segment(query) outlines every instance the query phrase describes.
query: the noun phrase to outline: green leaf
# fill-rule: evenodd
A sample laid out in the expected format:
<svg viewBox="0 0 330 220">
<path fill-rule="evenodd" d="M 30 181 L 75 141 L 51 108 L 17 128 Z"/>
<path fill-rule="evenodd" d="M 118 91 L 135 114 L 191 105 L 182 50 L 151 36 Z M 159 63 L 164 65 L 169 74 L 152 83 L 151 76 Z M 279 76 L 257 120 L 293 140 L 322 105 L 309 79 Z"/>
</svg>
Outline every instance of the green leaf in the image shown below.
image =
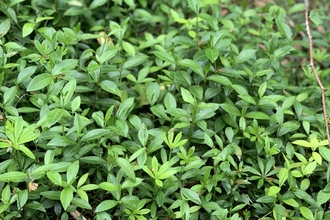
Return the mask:
<svg viewBox="0 0 330 220">
<path fill-rule="evenodd" d="M 170 63 L 173 64 L 175 63 L 175 58 L 170 54 L 166 52 L 162 51 L 154 51 L 153 54 L 160 59 Z"/>
<path fill-rule="evenodd" d="M 113 200 L 105 200 L 103 201 L 99 204 L 97 206 L 94 212 L 97 213 L 105 211 L 110 209 L 114 207 L 118 204 L 118 202 Z"/>
<path fill-rule="evenodd" d="M 147 98 L 151 106 L 155 105 L 155 104 L 157 101 L 159 97 L 160 93 L 160 88 L 158 83 L 152 83 L 148 88 L 146 94 L 147 92 Z"/>
<path fill-rule="evenodd" d="M 164 104 L 167 110 L 168 109 L 173 109 L 177 107 L 177 105 L 176 100 L 172 94 L 168 92 L 165 97 L 164 100 Z"/>
<path fill-rule="evenodd" d="M 135 98 L 131 97 L 127 99 L 119 106 L 119 107 L 116 113 L 116 116 L 121 119 L 123 120 L 127 120 L 125 119 L 127 118 L 134 107 L 135 103 L 134 105 L 134 99 Z"/>
<path fill-rule="evenodd" d="M 281 34 L 282 34 L 289 40 L 291 40 L 292 36 L 292 32 L 289 26 L 289 24 L 288 26 L 285 22 L 278 20 L 276 20 L 276 24 L 277 24 L 279 31 L 280 29 Z"/>
<path fill-rule="evenodd" d="M 317 197 L 317 204 L 320 205 L 321 205 L 329 201 L 330 196 L 330 192 L 326 192 L 322 190 L 318 192 Z"/>
<path fill-rule="evenodd" d="M 68 168 L 66 175 L 67 179 L 67 183 L 70 184 L 72 184 L 72 180 L 74 180 L 77 176 L 79 169 L 79 161 L 77 160 L 73 162 Z"/>
<path fill-rule="evenodd" d="M 104 80 L 99 84 L 102 89 L 108 92 L 118 96 L 119 97 L 121 97 L 121 92 L 117 87 L 117 85 L 113 82 L 109 80 Z"/>
<path fill-rule="evenodd" d="M 318 25 L 322 24 L 325 18 L 326 18 L 324 12 L 321 10 L 312 10 L 309 15 L 310 18 L 314 24 Z"/>
<path fill-rule="evenodd" d="M 199 0 L 188 0 L 188 4 L 191 9 L 196 13 L 197 13 L 199 12 L 200 2 Z"/>
<path fill-rule="evenodd" d="M 131 164 L 126 159 L 122 158 L 117 158 L 117 160 L 116 160 L 118 164 L 124 171 L 127 176 L 134 181 L 136 180 L 136 178 L 134 170 Z"/>
<path fill-rule="evenodd" d="M 186 198 L 194 203 L 199 204 L 197 205 L 201 205 L 202 203 L 200 199 L 200 198 L 196 192 L 190 189 L 184 188 L 182 188 L 181 191 L 182 193 Z"/>
<path fill-rule="evenodd" d="M 56 123 L 62 118 L 64 111 L 63 109 L 56 109 L 52 110 L 48 113 L 47 118 L 47 126 L 50 127 Z"/>
<path fill-rule="evenodd" d="M 262 112 L 256 111 L 252 111 L 254 112 L 248 112 L 248 113 L 244 115 L 244 117 L 249 118 L 264 120 L 269 120 L 270 117 L 266 114 Z"/>
<path fill-rule="evenodd" d="M 133 67 L 137 66 L 145 62 L 148 58 L 148 56 L 139 54 L 134 57 L 129 58 L 124 64 L 122 67 L 124 69 L 129 69 Z"/>
<path fill-rule="evenodd" d="M 62 186 L 62 178 L 60 174 L 58 172 L 51 170 L 52 171 L 48 171 L 47 174 L 48 179 L 52 181 L 55 184 L 59 186 Z"/>
<path fill-rule="evenodd" d="M 278 136 L 283 136 L 283 135 L 288 133 L 290 132 L 297 131 L 295 130 L 299 129 L 300 125 L 299 121 L 289 121 L 284 123 L 283 123 L 278 130 L 278 133 L 277 131 Z"/>
<path fill-rule="evenodd" d="M 318 148 L 319 152 L 321 155 L 323 159 L 325 159 L 329 164 L 330 162 L 330 149 L 326 147 L 321 146 L 319 147 Z"/>
<path fill-rule="evenodd" d="M 228 114 L 235 116 L 241 116 L 241 112 L 239 110 L 235 105 L 227 103 L 222 103 L 224 104 L 220 104 L 220 107 L 225 110 Z"/>
<path fill-rule="evenodd" d="M 276 197 L 272 196 L 263 196 L 258 199 L 256 201 L 260 203 L 273 203 L 277 200 Z"/>
<path fill-rule="evenodd" d="M 195 103 L 195 100 L 189 91 L 182 87 L 181 88 L 181 94 L 184 101 L 192 105 Z"/>
<path fill-rule="evenodd" d="M 60 200 L 62 205 L 65 211 L 67 209 L 71 202 L 73 198 L 73 190 L 70 188 L 65 188 L 61 191 L 60 196 Z"/>
<path fill-rule="evenodd" d="M 46 198 L 53 200 L 60 200 L 60 195 L 59 191 L 48 191 L 44 192 L 40 192 L 40 194 Z"/>
<path fill-rule="evenodd" d="M 5 35 L 7 34 L 10 29 L 10 19 L 8 19 L 4 20 L 2 23 L 1 21 L 0 28 L 0 38 L 1 38 Z"/>
<path fill-rule="evenodd" d="M 254 58 L 255 56 L 255 54 L 257 50 L 251 49 L 246 49 L 242 51 L 235 57 L 235 63 L 237 64 L 242 63 L 250 59 L 250 58 Z"/>
<path fill-rule="evenodd" d="M 37 66 L 30 66 L 28 67 L 27 67 L 21 70 L 17 77 L 17 83 L 21 83 L 23 82 L 32 75 L 34 74 L 37 68 Z"/>
<path fill-rule="evenodd" d="M 92 10 L 103 5 L 107 3 L 107 0 L 93 0 L 93 2 L 89 5 L 89 9 Z"/>
<path fill-rule="evenodd" d="M 122 41 L 122 46 L 125 51 L 133 57 L 135 57 L 135 53 L 136 53 L 133 45 L 128 42 L 124 41 Z"/>
<path fill-rule="evenodd" d="M 51 75 L 46 73 L 42 73 L 34 77 L 30 82 L 27 88 L 27 91 L 36 91 L 44 88 L 50 84 L 53 80 Z"/>
<path fill-rule="evenodd" d="M 203 69 L 196 61 L 188 59 L 184 59 L 180 61 L 179 60 L 179 65 L 190 68 L 196 73 L 202 77 L 204 77 L 204 74 Z"/>
<path fill-rule="evenodd" d="M 299 208 L 301 215 L 302 213 L 303 217 L 307 218 L 305 219 L 313 220 L 315 219 L 311 210 L 308 208 L 304 206 L 302 206 Z"/>
<path fill-rule="evenodd" d="M 34 23 L 25 23 L 22 29 L 22 37 L 25 37 L 31 34 L 33 31 L 36 24 Z"/>
<path fill-rule="evenodd" d="M 209 76 L 208 75 L 207 79 L 221 84 L 222 85 L 228 85 L 226 86 L 232 85 L 232 83 L 227 77 L 219 75 L 213 75 L 213 74 Z"/>
<path fill-rule="evenodd" d="M 205 51 L 205 53 L 209 60 L 213 63 L 215 62 L 218 57 L 220 53 L 219 50 L 210 48 L 207 48 Z"/>
<path fill-rule="evenodd" d="M 298 189 L 293 191 L 294 195 L 300 199 L 304 200 L 308 203 L 316 208 L 320 208 L 316 201 L 306 192 L 302 190 Z"/>
<path fill-rule="evenodd" d="M 24 172 L 13 171 L 12 172 L 8 172 L 0 175 L 0 182 L 23 182 L 27 180 L 28 178 L 27 174 L 23 173 Z"/>
<path fill-rule="evenodd" d="M 30 158 L 34 160 L 36 159 L 36 158 L 32 151 L 28 148 L 23 145 L 19 145 L 18 144 L 17 149 L 21 151 Z"/>
<path fill-rule="evenodd" d="M 58 75 L 65 73 L 65 72 L 73 69 L 77 66 L 78 62 L 78 60 L 74 59 L 66 59 L 60 62 L 61 63 L 56 64 L 52 70 L 52 74 L 53 76 Z"/>
<path fill-rule="evenodd" d="M 89 131 L 82 137 L 81 142 L 86 141 L 84 142 L 92 140 L 97 139 L 107 134 L 109 134 L 109 129 L 94 129 Z"/>
<path fill-rule="evenodd" d="M 84 209 L 88 209 L 91 210 L 92 208 L 90 204 L 86 201 L 84 199 L 78 198 L 73 198 L 72 201 L 72 203 L 79 207 Z"/>
<path fill-rule="evenodd" d="M 120 186 L 118 186 L 112 183 L 107 182 L 103 182 L 99 184 L 99 187 L 104 190 L 111 192 L 111 191 L 115 191 L 120 190 Z"/>
</svg>

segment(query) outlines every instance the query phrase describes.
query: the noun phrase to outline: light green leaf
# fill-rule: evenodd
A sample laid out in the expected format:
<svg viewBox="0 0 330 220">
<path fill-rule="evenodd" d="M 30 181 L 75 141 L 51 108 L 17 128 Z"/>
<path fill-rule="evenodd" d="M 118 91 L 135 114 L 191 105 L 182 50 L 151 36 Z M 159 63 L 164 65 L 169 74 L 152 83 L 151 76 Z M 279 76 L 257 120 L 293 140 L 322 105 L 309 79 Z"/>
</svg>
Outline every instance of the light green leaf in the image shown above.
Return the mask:
<svg viewBox="0 0 330 220">
<path fill-rule="evenodd" d="M 75 161 L 69 166 L 66 174 L 67 179 L 67 183 L 69 184 L 72 184 L 72 182 L 77 176 L 79 169 L 79 161 L 77 160 Z"/>
<path fill-rule="evenodd" d="M 266 114 L 264 112 L 254 111 L 252 112 L 248 112 L 248 113 L 244 115 L 244 117 L 256 119 L 265 120 L 269 120 L 270 117 Z"/>
<path fill-rule="evenodd" d="M 133 57 L 135 57 L 135 52 L 136 54 L 134 46 L 130 43 L 125 41 L 122 41 L 122 46 L 125 51 Z"/>
<path fill-rule="evenodd" d="M 175 58 L 170 54 L 166 52 L 162 51 L 154 51 L 154 53 L 153 51 L 154 55 L 160 59 L 170 63 L 173 64 L 175 63 Z"/>
<path fill-rule="evenodd" d="M 60 200 L 62 205 L 65 211 L 67 209 L 71 202 L 73 198 L 73 190 L 70 188 L 65 188 L 61 191 L 60 196 Z"/>
<path fill-rule="evenodd" d="M 35 76 L 30 82 L 27 88 L 27 91 L 36 91 L 44 88 L 49 85 L 52 81 L 53 80 L 51 75 L 46 73 L 42 73 L 42 74 Z"/>
<path fill-rule="evenodd" d="M 25 37 L 31 34 L 33 31 L 36 24 L 34 23 L 25 23 L 22 29 L 22 37 Z"/>
<path fill-rule="evenodd" d="M 97 213 L 105 211 L 110 209 L 114 207 L 118 204 L 118 202 L 114 200 L 107 200 L 103 201 L 99 204 L 97 206 L 94 212 Z"/>
<path fill-rule="evenodd" d="M 106 0 L 93 0 L 93 2 L 89 5 L 89 9 L 92 10 L 103 5 L 108 1 Z"/>
<path fill-rule="evenodd" d="M 134 170 L 132 166 L 126 159 L 122 158 L 117 158 L 117 160 L 116 160 L 118 164 L 124 171 L 126 175 L 134 181 L 136 180 L 136 178 Z"/>
<path fill-rule="evenodd" d="M 237 64 L 242 63 L 250 59 L 250 58 L 254 58 L 255 56 L 256 50 L 252 49 L 246 49 L 242 51 L 238 54 L 239 55 L 235 57 L 235 63 Z"/>
<path fill-rule="evenodd" d="M 78 62 L 78 60 L 74 59 L 66 59 L 64 60 L 59 63 L 55 65 L 52 71 L 52 75 L 58 75 L 62 74 L 66 71 L 72 70 L 73 69 L 77 66 Z"/>
<path fill-rule="evenodd" d="M 207 48 L 205 51 L 205 53 L 209 60 L 213 63 L 215 62 L 218 57 L 220 53 L 219 50 L 210 48 Z"/>
<path fill-rule="evenodd" d="M 182 87 L 181 88 L 181 94 L 184 101 L 188 103 L 193 105 L 195 101 L 195 100 L 189 91 Z"/>
<path fill-rule="evenodd" d="M 25 173 L 16 171 L 11 171 L 13 172 L 8 172 L 0 175 L 0 182 L 23 182 L 27 180 L 28 178 L 28 177 Z"/>
<path fill-rule="evenodd" d="M 237 107 L 233 104 L 226 103 L 222 103 L 221 105 L 220 103 L 220 107 L 225 110 L 228 114 L 235 116 L 241 116 L 241 113 Z"/>
<path fill-rule="evenodd" d="M 324 12 L 321 10 L 312 10 L 309 15 L 310 18 L 314 24 L 318 25 L 322 24 L 325 18 L 326 18 Z"/>
</svg>

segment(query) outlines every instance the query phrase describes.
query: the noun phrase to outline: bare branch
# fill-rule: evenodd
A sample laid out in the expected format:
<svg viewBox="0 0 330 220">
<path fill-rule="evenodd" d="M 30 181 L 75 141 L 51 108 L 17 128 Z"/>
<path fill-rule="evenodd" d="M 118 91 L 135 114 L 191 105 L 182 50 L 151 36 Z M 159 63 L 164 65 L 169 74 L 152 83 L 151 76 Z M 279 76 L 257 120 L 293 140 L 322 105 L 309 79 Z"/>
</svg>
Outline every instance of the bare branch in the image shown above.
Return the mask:
<svg viewBox="0 0 330 220">
<path fill-rule="evenodd" d="M 310 32 L 309 19 L 309 0 L 305 0 L 305 18 L 306 30 L 309 42 L 309 48 L 310 64 L 313 73 L 316 80 L 318 84 L 321 89 L 321 94 L 322 106 L 323 110 L 324 118 L 325 123 L 326 131 L 328 142 L 329 148 L 330 146 L 330 141 L 329 126 L 327 113 L 326 108 L 325 99 L 325 95 L 326 87 L 325 89 L 318 75 L 314 65 L 313 50 L 313 44 L 312 37 Z"/>
</svg>

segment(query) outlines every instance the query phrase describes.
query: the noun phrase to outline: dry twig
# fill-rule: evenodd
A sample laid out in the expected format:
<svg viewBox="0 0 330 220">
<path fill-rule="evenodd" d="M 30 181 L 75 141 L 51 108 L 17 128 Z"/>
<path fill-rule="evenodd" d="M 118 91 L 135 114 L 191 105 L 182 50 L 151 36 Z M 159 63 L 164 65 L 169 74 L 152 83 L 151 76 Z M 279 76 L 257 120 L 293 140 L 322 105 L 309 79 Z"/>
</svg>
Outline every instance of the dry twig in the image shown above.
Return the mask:
<svg viewBox="0 0 330 220">
<path fill-rule="evenodd" d="M 327 113 L 326 108 L 325 99 L 325 95 L 326 87 L 325 89 L 318 75 L 314 65 L 313 50 L 313 44 L 312 37 L 310 32 L 309 21 L 309 0 L 305 0 L 305 16 L 306 30 L 309 42 L 309 47 L 310 61 L 310 65 L 315 78 L 316 79 L 318 84 L 321 89 L 321 93 L 322 105 L 325 123 L 328 142 L 329 148 L 330 146 L 330 141 L 329 126 Z"/>
</svg>

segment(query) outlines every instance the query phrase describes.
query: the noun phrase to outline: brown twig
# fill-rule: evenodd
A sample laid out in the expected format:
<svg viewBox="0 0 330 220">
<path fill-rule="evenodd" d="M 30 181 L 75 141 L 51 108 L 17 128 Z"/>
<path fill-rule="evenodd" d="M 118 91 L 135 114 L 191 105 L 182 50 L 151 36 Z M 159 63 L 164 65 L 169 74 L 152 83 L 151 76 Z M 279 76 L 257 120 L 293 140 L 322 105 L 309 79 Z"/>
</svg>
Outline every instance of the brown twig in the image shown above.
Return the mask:
<svg viewBox="0 0 330 220">
<path fill-rule="evenodd" d="M 309 21 L 309 0 L 305 0 L 305 16 L 306 30 L 309 42 L 309 46 L 310 64 L 311 68 L 315 78 L 318 84 L 321 89 L 321 93 L 322 105 L 325 123 L 326 131 L 328 142 L 329 148 L 330 146 L 330 141 L 329 126 L 327 113 L 326 108 L 325 99 L 325 95 L 326 87 L 325 89 L 318 75 L 314 65 L 313 50 L 313 44 L 312 37 L 310 32 Z"/>
</svg>

